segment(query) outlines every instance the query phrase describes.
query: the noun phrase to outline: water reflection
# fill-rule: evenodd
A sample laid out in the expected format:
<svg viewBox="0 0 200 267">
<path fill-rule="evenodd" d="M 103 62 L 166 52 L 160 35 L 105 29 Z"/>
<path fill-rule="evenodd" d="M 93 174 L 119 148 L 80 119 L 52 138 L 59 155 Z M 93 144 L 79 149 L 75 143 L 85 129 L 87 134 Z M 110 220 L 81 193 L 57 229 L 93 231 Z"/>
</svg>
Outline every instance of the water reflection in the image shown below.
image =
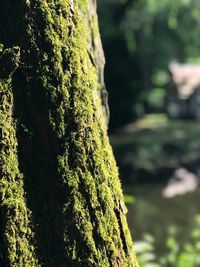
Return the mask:
<svg viewBox="0 0 200 267">
<path fill-rule="evenodd" d="M 141 184 L 132 186 L 124 187 L 124 191 L 129 194 L 133 194 L 135 196 L 135 200 L 134 204 L 128 206 L 128 220 L 131 231 L 133 236 L 135 240 L 142 240 L 145 233 L 149 233 L 153 236 L 155 240 L 156 249 L 157 253 L 165 251 L 165 244 L 170 226 L 174 226 L 177 231 L 178 240 L 182 243 L 188 241 L 192 230 L 194 225 L 194 219 L 196 215 L 200 214 L 200 207 L 199 203 L 200 197 L 200 187 L 194 192 L 185 194 L 181 196 L 177 196 L 173 198 L 167 198 L 163 197 L 162 192 L 164 188 L 164 185 L 158 184 L 148 185 L 150 184 Z"/>
<path fill-rule="evenodd" d="M 168 236 L 168 231 L 171 225 L 176 229 L 178 240 L 182 243 L 187 242 L 194 226 L 194 219 L 196 215 L 200 214 L 200 207 L 199 203 L 200 197 L 199 177 L 200 171 L 200 123 L 192 121 L 172 121 L 162 114 L 149 115 L 133 124 L 129 125 L 111 137 L 111 139 L 115 155 L 119 165 L 125 193 L 135 197 L 134 204 L 128 204 L 128 220 L 134 240 L 141 240 L 146 232 L 150 234 L 155 238 L 156 252 L 161 254 L 165 249 L 165 243 Z"/>
</svg>

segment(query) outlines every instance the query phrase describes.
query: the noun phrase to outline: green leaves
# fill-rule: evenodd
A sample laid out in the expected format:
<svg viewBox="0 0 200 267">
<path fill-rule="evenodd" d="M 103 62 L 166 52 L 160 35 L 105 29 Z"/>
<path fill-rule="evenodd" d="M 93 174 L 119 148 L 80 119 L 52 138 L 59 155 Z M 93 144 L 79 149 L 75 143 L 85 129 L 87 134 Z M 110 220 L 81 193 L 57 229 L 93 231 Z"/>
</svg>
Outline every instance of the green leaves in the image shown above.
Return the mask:
<svg viewBox="0 0 200 267">
<path fill-rule="evenodd" d="M 200 265 L 200 243 L 199 239 L 200 235 L 200 216 L 198 215 L 194 220 L 194 228 L 191 234 L 190 240 L 182 244 L 177 238 L 177 231 L 173 226 L 169 228 L 169 234 L 167 238 L 166 243 L 165 252 L 159 257 L 155 251 L 154 238 L 150 235 L 144 235 L 144 240 L 142 241 L 136 242 L 135 247 L 139 262 L 141 267 L 196 267 Z"/>
</svg>

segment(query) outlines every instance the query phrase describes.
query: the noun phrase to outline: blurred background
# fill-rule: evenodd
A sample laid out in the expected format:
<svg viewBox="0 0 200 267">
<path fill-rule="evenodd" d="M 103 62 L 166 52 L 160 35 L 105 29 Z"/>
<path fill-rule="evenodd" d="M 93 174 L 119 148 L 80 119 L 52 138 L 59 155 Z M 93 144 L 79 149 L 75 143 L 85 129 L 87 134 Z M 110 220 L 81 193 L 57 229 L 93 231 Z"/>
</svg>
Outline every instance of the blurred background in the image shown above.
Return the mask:
<svg viewBox="0 0 200 267">
<path fill-rule="evenodd" d="M 109 132 L 114 152 L 118 163 L 128 209 L 128 219 L 141 267 L 192 267 L 200 266 L 200 189 L 199 185 L 200 169 L 200 0 L 98 0 L 98 8 L 100 28 L 106 58 L 105 81 L 109 93 L 110 121 Z"/>
</svg>

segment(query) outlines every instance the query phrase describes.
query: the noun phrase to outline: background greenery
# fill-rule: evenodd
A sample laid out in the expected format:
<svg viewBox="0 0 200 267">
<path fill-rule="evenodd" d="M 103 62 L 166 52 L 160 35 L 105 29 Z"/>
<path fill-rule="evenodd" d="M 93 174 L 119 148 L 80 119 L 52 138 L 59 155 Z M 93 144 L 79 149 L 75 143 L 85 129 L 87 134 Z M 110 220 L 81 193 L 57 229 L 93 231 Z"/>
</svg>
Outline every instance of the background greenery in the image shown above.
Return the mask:
<svg viewBox="0 0 200 267">
<path fill-rule="evenodd" d="M 169 79 L 168 70 L 169 61 L 176 60 L 181 62 L 200 63 L 200 17 L 199 13 L 200 7 L 200 0 L 176 0 L 172 1 L 166 0 L 99 0 L 99 9 L 100 25 L 106 58 L 107 61 L 105 74 L 108 91 L 110 92 L 109 97 L 111 112 L 111 118 L 110 129 L 112 130 L 144 114 L 151 112 L 159 112 L 164 110 L 165 86 Z"/>
</svg>

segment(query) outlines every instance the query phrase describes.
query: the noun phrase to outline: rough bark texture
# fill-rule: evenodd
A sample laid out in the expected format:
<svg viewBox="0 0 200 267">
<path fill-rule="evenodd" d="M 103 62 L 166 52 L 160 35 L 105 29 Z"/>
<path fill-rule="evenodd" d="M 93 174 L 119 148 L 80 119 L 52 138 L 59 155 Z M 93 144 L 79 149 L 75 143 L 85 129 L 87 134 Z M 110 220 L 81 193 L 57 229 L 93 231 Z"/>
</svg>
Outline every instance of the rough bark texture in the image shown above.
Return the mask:
<svg viewBox="0 0 200 267">
<path fill-rule="evenodd" d="M 126 210 L 114 158 L 108 140 L 104 113 L 108 113 L 105 98 L 103 77 L 104 59 L 99 34 L 94 0 L 11 0 L 0 0 L 0 159 L 0 267 L 9 267 L 102 266 L 138 266 L 134 255 L 132 242 L 126 221 Z"/>
</svg>

